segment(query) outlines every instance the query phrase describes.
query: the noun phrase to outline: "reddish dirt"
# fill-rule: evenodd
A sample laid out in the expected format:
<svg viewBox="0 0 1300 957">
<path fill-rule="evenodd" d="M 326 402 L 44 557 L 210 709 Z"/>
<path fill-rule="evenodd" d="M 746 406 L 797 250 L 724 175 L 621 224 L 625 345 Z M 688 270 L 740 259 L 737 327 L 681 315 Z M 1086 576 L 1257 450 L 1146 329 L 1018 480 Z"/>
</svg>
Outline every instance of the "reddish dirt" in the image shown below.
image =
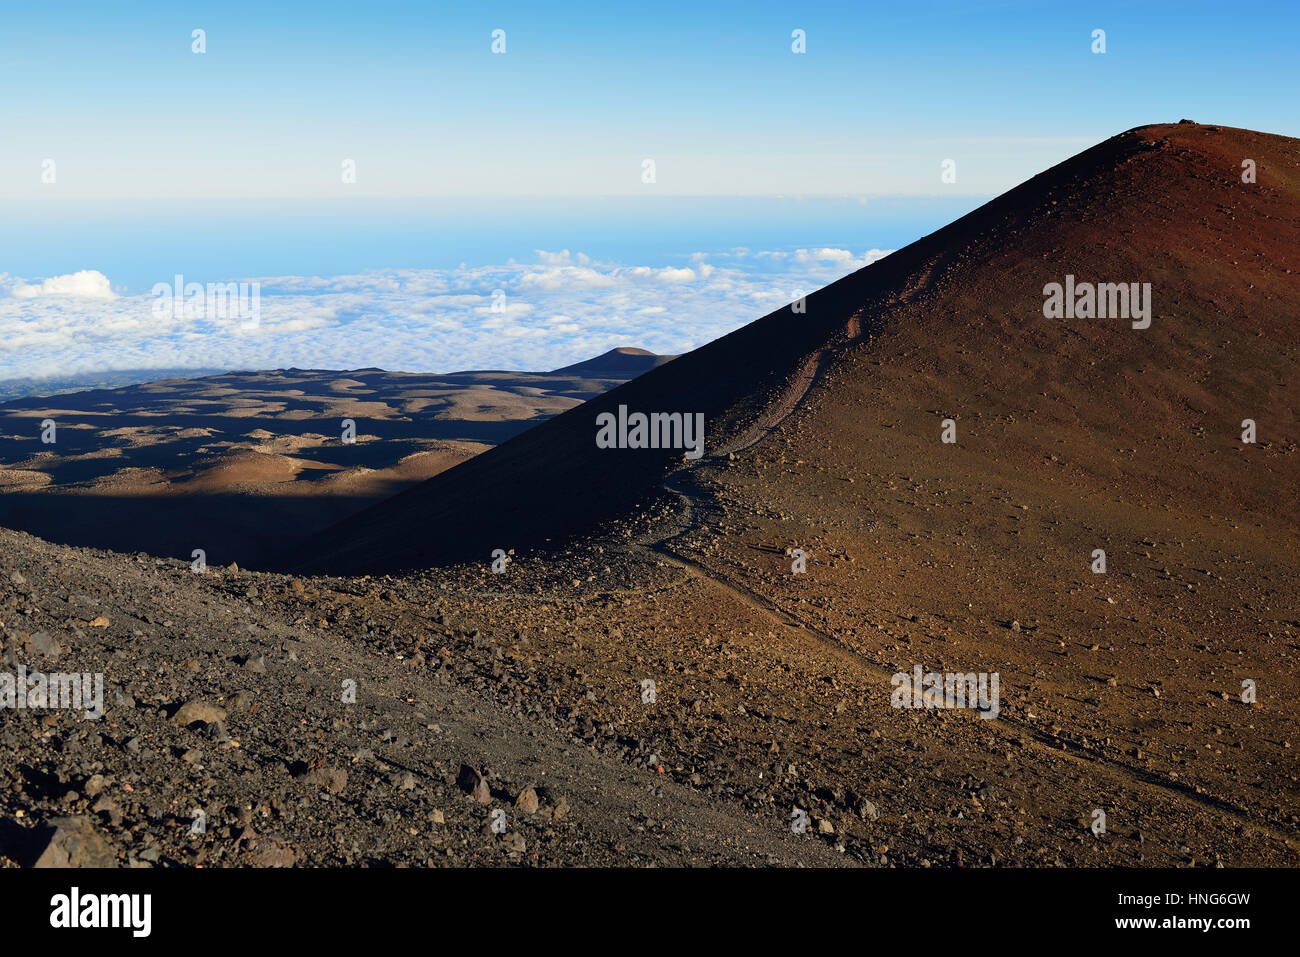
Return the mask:
<svg viewBox="0 0 1300 957">
<path fill-rule="evenodd" d="M 110 714 L 117 727 L 94 742 L 57 722 L 9 733 L 5 806 L 36 820 L 92 809 L 82 781 L 97 762 L 134 787 L 122 822 L 103 824 L 120 860 L 138 859 L 143 834 L 164 834 L 155 861 L 259 864 L 239 833 L 243 813 L 310 863 L 840 863 L 906 867 L 1012 865 L 1295 865 L 1300 862 L 1298 599 L 1296 302 L 1300 300 L 1300 141 L 1241 130 L 1178 123 L 1134 129 L 1072 158 L 936 233 L 809 297 L 806 315 L 784 309 L 564 414 L 342 523 L 281 562 L 315 578 L 218 570 L 206 578 L 173 564 L 55 548 L 12 534 L 3 545 L 21 579 L 5 585 L 6 654 L 29 654 L 39 627 L 67 638 L 77 655 L 115 675 L 137 704 Z M 644 412 L 704 412 L 707 455 L 693 464 L 676 452 L 597 449 L 595 416 L 622 404 Z M 574 817 L 522 820 L 519 845 L 486 831 L 489 808 L 455 786 L 459 763 L 490 768 L 504 802 L 528 783 L 559 776 Z M 1070 274 L 1089 282 L 1151 282 L 1153 321 L 1045 319 L 1043 287 Z M 893 707 L 891 675 L 926 670 L 999 675 L 999 713 Z M 241 749 L 205 748 L 197 779 L 167 708 L 195 695 L 223 702 L 245 686 L 263 709 L 255 718 L 229 707 Z M 196 787 L 230 816 L 210 846 L 165 829 Z M 303 767 L 354 767 L 337 800 L 323 800 Z M 361 710 L 338 706 L 331 690 L 352 673 L 374 683 Z M 145 733 L 171 764 L 138 765 L 117 745 Z M 228 635 L 242 623 L 237 654 L 263 651 L 269 678 L 231 659 Z M 0 852 L 16 857 L 29 832 L 10 827 Z M 490 569 L 494 548 L 512 551 L 504 572 Z M 1257 162 L 1258 183 L 1241 182 L 1242 159 Z M 1257 422 L 1258 442 L 1240 441 L 1245 418 Z M 808 833 L 791 832 L 794 811 L 808 812 Z M 807 552 L 807 572 L 794 574 L 792 548 Z M 1094 550 L 1106 550 L 1106 573 L 1091 571 Z M 106 608 L 110 626 L 85 621 Z M 62 752 L 32 741 L 57 736 Z"/>
<path fill-rule="evenodd" d="M 562 627 L 625 684 L 644 671 L 689 685 L 672 707 L 715 698 L 762 720 L 727 718 L 729 737 L 749 740 L 739 767 L 757 772 L 780 756 L 815 768 L 841 791 L 890 795 L 896 834 L 943 837 L 960 860 L 1296 864 L 1298 639 L 1297 582 L 1297 370 L 1295 304 L 1300 298 L 1300 142 L 1233 128 L 1178 124 L 1130 130 L 1046 172 L 940 231 L 810 297 L 806 316 L 783 310 L 559 417 L 340 526 L 302 567 L 352 573 L 475 558 L 484 570 L 492 547 L 515 548 L 509 618 L 534 627 Z M 595 449 L 594 415 L 623 403 L 633 410 L 706 412 L 709 456 L 694 465 L 671 453 Z M 891 673 L 930 670 L 999 673 L 1003 708 L 994 722 L 963 713 L 890 708 Z M 1080 281 L 1152 283 L 1151 327 L 1135 330 L 1127 319 L 1045 319 L 1043 288 L 1072 274 Z M 599 590 L 602 600 L 577 635 L 543 590 L 530 604 L 516 582 L 525 569 Z M 648 562 L 657 585 L 643 594 L 601 590 L 602 569 L 623 562 Z M 1086 827 L 1094 808 L 1106 809 L 1111 831 L 1099 839 Z M 565 563 L 591 553 L 594 577 L 570 573 Z M 790 547 L 809 552 L 808 573 L 791 574 Z M 1000 794 L 969 814 L 970 789 Z M 1258 182 L 1241 182 L 1242 160 L 1256 161 Z M 1243 419 L 1257 422 L 1258 442 L 1242 443 Z M 940 442 L 943 419 L 956 421 L 956 443 Z M 1094 549 L 1106 550 L 1107 572 L 1091 572 Z M 1245 680 L 1260 689 L 1254 705 L 1241 701 Z"/>
</svg>

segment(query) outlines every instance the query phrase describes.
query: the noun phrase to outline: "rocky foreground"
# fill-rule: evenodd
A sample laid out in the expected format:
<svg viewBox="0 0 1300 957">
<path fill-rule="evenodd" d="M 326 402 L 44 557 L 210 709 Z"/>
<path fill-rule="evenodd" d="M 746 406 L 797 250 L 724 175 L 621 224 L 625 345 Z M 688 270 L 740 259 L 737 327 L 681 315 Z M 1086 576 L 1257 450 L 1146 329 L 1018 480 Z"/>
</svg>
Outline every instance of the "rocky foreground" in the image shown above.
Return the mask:
<svg viewBox="0 0 1300 957">
<path fill-rule="evenodd" d="M 1054 707 L 1050 690 L 1004 702 L 1001 720 L 986 722 L 972 712 L 918 712 L 891 708 L 888 658 L 848 651 L 836 641 L 819 608 L 765 605 L 696 571 L 689 554 L 704 558 L 720 541 L 706 529 L 664 546 L 665 531 L 681 532 L 680 513 L 666 505 L 588 551 L 517 557 L 498 575 L 486 563 L 406 578 L 310 579 L 214 567 L 199 575 L 182 562 L 53 546 L 20 533 L 0 532 L 3 635 L 0 670 L 104 674 L 104 717 L 35 708 L 8 712 L 0 729 L 0 861 L 12 865 L 231 866 L 711 865 L 898 866 L 1296 864 L 1286 808 L 1245 807 L 1167 778 L 1164 753 L 1116 760 L 1105 743 L 1032 719 Z M 1100 836 L 1090 830 L 1094 804 L 1108 808 L 1111 830 Z"/>
<path fill-rule="evenodd" d="M 593 726 L 583 678 L 544 666 L 538 653 L 557 639 L 511 628 L 484 628 L 432 581 L 415 587 L 421 598 L 396 603 L 391 581 L 323 582 L 215 568 L 196 575 L 187 563 L 52 546 L 20 533 L 3 532 L 3 672 L 98 672 L 104 674 L 104 717 L 89 721 L 80 711 L 29 709 L 6 712 L 0 731 L 0 861 L 8 865 L 231 866 L 391 866 L 611 864 L 835 864 L 845 859 L 834 835 L 798 838 L 778 819 L 764 820 L 723 795 L 722 776 L 704 765 L 684 770 L 634 727 Z M 637 685 L 625 697 L 640 709 Z"/>
</svg>

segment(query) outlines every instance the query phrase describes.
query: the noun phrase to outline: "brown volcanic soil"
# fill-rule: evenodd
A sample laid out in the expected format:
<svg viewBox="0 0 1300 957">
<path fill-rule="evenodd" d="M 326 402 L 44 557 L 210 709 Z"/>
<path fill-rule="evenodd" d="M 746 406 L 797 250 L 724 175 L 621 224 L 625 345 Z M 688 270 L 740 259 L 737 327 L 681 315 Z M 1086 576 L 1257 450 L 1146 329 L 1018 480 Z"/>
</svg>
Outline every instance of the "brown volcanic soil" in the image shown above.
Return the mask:
<svg viewBox="0 0 1300 957">
<path fill-rule="evenodd" d="M 575 553 L 654 561 L 672 598 L 633 599 L 629 612 L 590 614 L 590 631 L 572 636 L 629 682 L 639 671 L 692 685 L 713 673 L 729 706 L 767 717 L 728 720 L 731 732 L 758 723 L 744 773 L 782 763 L 760 747 L 813 765 L 843 791 L 868 789 L 914 821 L 918 789 L 965 799 L 955 780 L 977 779 L 1000 793 L 965 828 L 965 859 L 1295 863 L 1297 679 L 1297 373 L 1294 308 L 1300 297 L 1300 142 L 1247 131 L 1180 123 L 1129 131 L 1039 176 L 939 232 L 810 297 L 807 316 L 781 311 L 533 430 L 338 527 L 300 567 L 339 573 L 389 569 L 513 548 L 511 621 L 548 622 L 546 589 L 530 603 L 514 580 L 522 568 L 565 563 L 539 546 L 573 540 Z M 645 411 L 705 411 L 711 455 L 693 466 L 668 453 L 597 450 L 594 415 L 621 403 Z M 891 709 L 889 675 L 915 666 L 1001 674 L 1002 718 Z M 1135 331 L 1125 319 L 1045 320 L 1042 288 L 1070 273 L 1080 281 L 1153 283 L 1152 327 Z M 1097 806 L 1108 811 L 1112 834 L 1096 841 L 1081 824 Z M 593 557 L 592 579 L 555 570 L 599 591 L 612 557 Z M 790 547 L 810 553 L 808 574 L 790 574 Z M 958 443 L 940 443 L 941 419 L 957 419 Z M 1239 441 L 1244 418 L 1258 422 L 1258 444 Z M 1254 706 L 1239 701 L 1244 679 L 1262 689 Z M 1258 184 L 1240 182 L 1244 158 L 1258 163 Z M 1089 571 L 1095 548 L 1107 550 L 1107 574 Z M 663 711 L 688 708 L 694 689 Z"/>
<path fill-rule="evenodd" d="M 236 561 L 255 568 L 265 556 L 453 466 L 535 424 L 673 358 L 626 347 L 552 373 L 472 372 L 440 375 L 361 370 L 342 372 L 293 369 L 162 381 L 126 387 L 13 400 L 0 405 L 0 524 L 58 542 L 185 557 L 202 547 L 212 562 Z M 42 445 L 40 423 L 47 418 L 57 422 L 57 443 Z M 356 422 L 356 444 L 341 442 L 343 419 Z"/>
<path fill-rule="evenodd" d="M 306 582 L 215 567 L 198 576 L 184 562 L 53 546 L 21 533 L 0 530 L 5 569 L 0 578 L 0 671 L 97 672 L 105 675 L 105 716 L 94 722 L 70 711 L 10 710 L 0 724 L 0 868 L 38 862 L 63 818 L 81 818 L 91 834 L 70 839 L 85 860 L 106 866 L 464 866 L 615 864 L 836 866 L 845 860 L 824 844 L 765 826 L 743 808 L 646 765 L 607 749 L 595 750 L 563 717 L 538 711 L 537 696 L 567 687 L 573 701 L 586 690 L 547 675 L 537 660 L 546 650 L 518 632 L 490 636 L 468 626 L 446 595 L 424 593 L 415 607 L 396 609 L 389 588 L 376 582 Z M 459 782 L 468 773 L 483 774 L 486 786 L 476 801 Z M 343 681 L 356 682 L 356 702 L 343 703 Z M 191 834 L 195 808 L 205 814 L 205 832 Z M 503 813 L 504 834 L 491 830 L 496 812 Z"/>
<path fill-rule="evenodd" d="M 904 423 L 940 456 L 939 420 L 963 415 L 961 449 L 1014 463 L 1015 471 L 1042 464 L 1017 460 L 1030 451 L 1041 459 L 1080 446 L 1059 469 L 1042 465 L 1044 479 L 1077 469 L 1080 487 L 1162 490 L 1170 505 L 1209 498 L 1240 504 L 1241 419 L 1261 421 L 1261 498 L 1283 508 L 1300 496 L 1277 472 L 1295 435 L 1293 306 L 1300 283 L 1300 165 L 1294 140 L 1265 134 L 1187 124 L 1148 127 L 1122 134 L 1051 169 L 937 232 L 808 297 L 806 315 L 783 309 L 602 396 L 342 525 L 312 545 L 310 567 L 339 572 L 420 567 L 432 560 L 479 558 L 501 543 L 530 546 L 582 532 L 659 492 L 664 473 L 681 465 L 680 455 L 656 451 L 607 453 L 594 447 L 596 415 L 625 403 L 631 410 L 705 412 L 710 456 L 750 442 L 798 405 L 815 377 L 821 409 L 858 421 L 852 442 Z M 1043 286 L 1069 273 L 1086 282 L 1152 282 L 1155 316 L 1148 330 L 1134 330 L 1123 320 L 1049 320 L 1042 317 Z M 412 520 L 448 532 L 437 549 L 407 544 L 404 533 Z M 1259 183 L 1240 183 L 1242 157 L 1259 163 Z M 1000 443 L 983 440 L 996 414 Z"/>
<path fill-rule="evenodd" d="M 45 661 L 57 637 L 61 670 L 101 669 L 125 693 L 102 725 L 25 712 L 0 730 L 6 755 L 0 855 L 23 864 L 47 841 L 40 823 L 60 814 L 89 815 L 120 863 L 273 863 L 281 843 L 307 863 L 854 863 L 877 866 L 1046 865 L 1297 865 L 1297 668 L 1295 305 L 1300 281 L 1300 141 L 1193 124 L 1131 130 L 1047 172 L 941 231 L 810 297 L 807 315 L 779 312 L 541 425 L 342 524 L 290 559 L 327 576 L 294 579 L 59 548 L 11 533 L 0 546 L 21 580 L 0 578 L 8 661 Z M 594 448 L 595 414 L 622 403 L 641 411 L 705 411 L 709 427 L 705 459 Z M 1044 320 L 1042 287 L 1069 274 L 1092 282 L 1151 281 L 1155 316 L 1146 331 L 1119 320 Z M 890 707 L 891 673 L 924 669 L 1000 674 L 1000 715 Z M 238 749 L 166 720 L 171 708 L 195 696 L 221 703 Z M 526 785 L 559 781 L 536 815 L 512 813 L 505 837 L 483 828 Z M 491 771 L 484 805 L 456 787 L 461 762 Z M 212 808 L 209 838 L 187 838 L 188 807 Z M 92 774 L 111 776 L 113 808 L 96 810 Z M 338 682 L 355 674 L 363 687 L 355 706 L 338 702 Z M 791 809 L 810 812 L 811 833 L 791 834 Z M 495 547 L 514 550 L 504 574 L 488 568 Z M 788 549 L 808 551 L 808 572 L 792 575 Z M 1241 159 L 1257 160 L 1259 184 L 1240 183 Z M 1241 419 L 1259 423 L 1259 444 L 1240 443 Z M 957 420 L 957 443 L 940 443 L 942 419 Z M 1107 573 L 1089 571 L 1094 548 L 1107 550 Z M 1240 701 L 1242 680 L 1258 682 L 1258 702 Z M 1094 808 L 1107 812 L 1107 833 L 1090 832 Z M 655 702 L 641 701 L 643 680 L 656 682 Z M 262 654 L 266 673 L 241 663 Z"/>
</svg>

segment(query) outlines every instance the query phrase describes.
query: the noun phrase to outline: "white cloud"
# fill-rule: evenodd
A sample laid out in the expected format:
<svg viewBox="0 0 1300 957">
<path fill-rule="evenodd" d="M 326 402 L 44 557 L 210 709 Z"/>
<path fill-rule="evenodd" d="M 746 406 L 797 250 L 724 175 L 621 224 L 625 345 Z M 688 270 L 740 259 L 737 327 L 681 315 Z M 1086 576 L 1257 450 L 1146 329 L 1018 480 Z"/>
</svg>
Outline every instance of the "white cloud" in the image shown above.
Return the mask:
<svg viewBox="0 0 1300 957">
<path fill-rule="evenodd" d="M 580 252 L 575 255 L 566 249 L 558 252 L 553 252 L 537 249 L 536 253 L 541 264 L 555 266 L 569 265 L 575 262 L 580 265 L 590 265 L 591 259 L 585 254 Z"/>
<path fill-rule="evenodd" d="M 795 290 L 811 291 L 887 254 L 879 249 L 859 254 L 824 247 L 772 256 L 754 252 L 740 260 L 724 251 L 713 254 L 725 266 L 705 263 L 702 255 L 682 256 L 676 264 L 633 265 L 597 262 L 578 252 L 539 253 L 539 263 L 428 269 L 396 269 L 328 277 L 240 278 L 260 285 L 260 321 L 255 329 L 210 314 L 154 316 L 150 292 L 112 297 L 107 278 L 89 271 L 36 283 L 0 274 L 0 289 L 36 289 L 36 293 L 0 295 L 0 378 L 33 378 L 117 369 L 178 368 L 354 368 L 377 366 L 394 370 L 444 372 L 484 368 L 546 370 L 630 344 L 666 354 L 691 350 L 792 301 Z M 98 299 L 73 298 L 68 288 L 101 290 Z M 220 282 L 229 277 L 186 275 L 186 282 Z M 496 289 L 505 293 L 504 308 L 493 309 Z"/>
<path fill-rule="evenodd" d="M 812 262 L 830 262 L 846 264 L 853 260 L 853 254 L 849 250 L 834 248 L 823 248 L 810 251 L 805 249 L 796 250 L 794 261 L 803 263 Z"/>
<path fill-rule="evenodd" d="M 101 299 L 112 299 L 116 298 L 108 278 L 97 270 L 83 270 L 75 273 L 47 278 L 37 285 L 20 282 L 11 287 L 12 296 L 27 299 L 48 296 L 75 297 Z"/>
<path fill-rule="evenodd" d="M 849 249 L 823 247 L 811 250 L 805 249 L 798 249 L 792 257 L 794 262 L 802 264 L 811 264 L 828 263 L 844 269 L 857 269 L 876 261 L 889 254 L 889 250 L 872 249 L 857 258 Z"/>
<path fill-rule="evenodd" d="M 559 266 L 524 273 L 518 281 L 527 285 L 550 291 L 577 288 L 597 288 L 615 285 L 614 279 L 608 274 L 590 267 L 568 266 Z"/>
</svg>

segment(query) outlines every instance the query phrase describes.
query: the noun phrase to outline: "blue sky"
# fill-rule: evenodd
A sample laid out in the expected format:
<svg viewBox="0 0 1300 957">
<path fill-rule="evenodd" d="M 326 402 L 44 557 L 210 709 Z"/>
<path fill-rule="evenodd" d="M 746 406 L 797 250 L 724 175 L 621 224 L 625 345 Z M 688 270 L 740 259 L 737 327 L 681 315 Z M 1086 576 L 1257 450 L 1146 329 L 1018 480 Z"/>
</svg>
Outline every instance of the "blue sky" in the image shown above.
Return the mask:
<svg viewBox="0 0 1300 957">
<path fill-rule="evenodd" d="M 110 348 L 82 354 L 13 346 L 52 314 L 93 325 L 108 299 L 67 295 L 78 284 L 42 282 L 89 271 L 103 274 L 118 311 L 179 271 L 199 281 L 345 276 L 413 270 L 469 282 L 459 295 L 485 295 L 470 281 L 568 249 L 608 268 L 685 268 L 701 254 L 727 258 L 757 285 L 834 279 L 813 263 L 858 263 L 872 250 L 897 248 L 1085 147 L 1132 126 L 1181 118 L 1300 135 L 1296 4 L 979 2 L 847 3 L 241 3 L 29 4 L 0 15 L 0 331 L 1 376 L 59 366 L 102 367 L 118 361 Z M 529 361 L 560 364 L 610 336 L 687 348 L 701 342 L 646 319 L 588 337 L 553 336 Z M 191 339 L 207 362 L 294 364 L 268 324 L 257 336 Z M 338 337 L 337 362 L 362 354 L 366 343 Z M 466 366 L 450 344 L 420 361 Z M 184 353 L 172 329 L 156 348 L 173 360 Z M 735 301 L 716 299 L 696 304 L 736 318 Z M 505 338 L 496 358 L 500 366 L 524 361 Z M 717 331 L 701 317 L 677 317 L 679 328 Z M 1106 31 L 1106 53 L 1091 52 L 1094 29 Z M 505 30 L 506 53 L 490 52 L 495 29 Z M 194 29 L 205 30 L 206 53 L 191 52 Z M 795 29 L 805 31 L 807 53 L 791 52 Z M 940 180 L 946 159 L 956 162 L 956 182 Z M 342 163 L 355 162 L 356 182 L 343 183 Z M 735 257 L 737 247 L 786 257 Z M 655 162 L 655 182 L 642 181 L 645 160 Z M 817 262 L 808 250 L 842 250 Z"/>
<path fill-rule="evenodd" d="M 6 11 L 0 37 L 0 119 L 6 132 L 0 196 L 39 196 L 39 162 L 58 159 L 61 196 L 338 196 L 340 161 L 352 157 L 359 164 L 354 194 L 399 196 L 598 195 L 644 193 L 639 164 L 654 157 L 660 194 L 910 194 L 938 192 L 941 159 L 958 160 L 957 192 L 994 194 L 1089 144 L 1137 124 L 1183 117 L 1295 134 L 1300 115 L 1296 86 L 1297 5 L 1261 3 L 1232 11 L 1220 3 L 675 3 L 437 4 L 379 3 L 33 4 Z M 790 34 L 796 27 L 807 33 L 807 54 L 792 54 Z M 1090 53 L 1092 29 L 1106 29 L 1107 53 Z M 490 33 L 506 30 L 507 53 L 492 55 Z M 193 28 L 206 30 L 207 53 L 191 53 Z"/>
</svg>

